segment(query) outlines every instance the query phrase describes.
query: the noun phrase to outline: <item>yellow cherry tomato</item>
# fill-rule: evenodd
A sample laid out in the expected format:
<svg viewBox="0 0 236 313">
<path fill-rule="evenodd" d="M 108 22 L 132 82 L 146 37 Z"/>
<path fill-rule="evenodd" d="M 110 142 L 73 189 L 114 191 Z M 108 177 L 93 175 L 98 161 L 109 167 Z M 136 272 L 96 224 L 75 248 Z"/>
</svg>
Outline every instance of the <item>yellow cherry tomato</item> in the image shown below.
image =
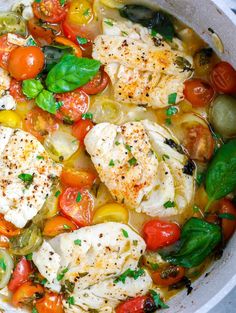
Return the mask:
<svg viewBox="0 0 236 313">
<path fill-rule="evenodd" d="M 93 18 L 93 11 L 91 3 L 87 0 L 73 0 L 70 4 L 70 6 L 67 15 L 67 20 L 69 24 L 80 25 L 88 24 Z"/>
<path fill-rule="evenodd" d="M 0 111 L 0 124 L 4 126 L 13 128 L 17 128 L 21 127 L 22 122 L 20 117 L 16 112 L 9 110 L 3 110 L 5 111 Z"/>
<path fill-rule="evenodd" d="M 94 214 L 93 219 L 93 223 L 96 224 L 110 221 L 114 222 L 127 223 L 129 218 L 129 214 L 127 209 L 121 205 L 116 203 L 109 203 L 111 204 L 107 204 L 97 209 Z"/>
</svg>

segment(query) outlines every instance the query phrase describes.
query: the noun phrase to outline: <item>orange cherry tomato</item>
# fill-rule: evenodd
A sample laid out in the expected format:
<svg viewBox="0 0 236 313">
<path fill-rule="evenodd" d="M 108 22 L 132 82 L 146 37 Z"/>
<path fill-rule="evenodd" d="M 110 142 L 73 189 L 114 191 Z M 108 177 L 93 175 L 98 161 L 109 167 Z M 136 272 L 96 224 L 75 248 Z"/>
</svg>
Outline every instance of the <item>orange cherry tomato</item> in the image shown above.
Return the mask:
<svg viewBox="0 0 236 313">
<path fill-rule="evenodd" d="M 17 80 L 24 80 L 34 78 L 41 72 L 44 66 L 44 55 L 40 48 L 35 46 L 29 46 L 27 47 L 18 47 L 11 52 L 9 57 L 8 66 L 8 72 L 9 70 L 11 76 L 13 77 Z"/>
<path fill-rule="evenodd" d="M 12 223 L 5 220 L 3 215 L 1 213 L 0 216 L 0 234 L 5 236 L 7 237 L 11 237 L 16 236 L 20 234 L 20 229 L 14 226 Z"/>
<path fill-rule="evenodd" d="M 35 307 L 36 307 L 38 313 L 64 313 L 63 305 L 62 300 L 62 295 L 57 294 L 52 292 L 46 292 L 43 298 L 40 299 L 36 301 Z"/>
<path fill-rule="evenodd" d="M 1 36 L 0 37 L 0 67 L 7 69 L 8 62 L 9 58 L 10 52 L 17 48 L 17 45 L 15 45 L 11 43 L 8 42 L 7 37 L 8 39 L 7 35 L 3 35 Z"/>
<path fill-rule="evenodd" d="M 56 23 L 60 22 L 65 18 L 67 9 L 67 6 L 65 6 L 61 5 L 59 0 L 42 0 L 36 2 L 36 1 L 32 4 L 33 12 L 34 14 L 37 18 L 50 23 Z"/>
<path fill-rule="evenodd" d="M 50 113 L 44 111 L 37 107 L 33 109 L 27 114 L 24 125 L 25 130 L 29 132 L 36 137 L 39 141 L 43 141 L 45 136 L 54 131 L 58 129 L 59 125 L 54 118 Z"/>
<path fill-rule="evenodd" d="M 50 45 L 52 42 L 55 36 L 51 28 L 45 28 L 41 26 L 40 25 L 39 20 L 35 18 L 31 18 L 28 22 L 27 25 L 29 33 L 32 35 L 37 42 L 38 43 L 42 45 Z"/>
<path fill-rule="evenodd" d="M 94 125 L 91 120 L 87 119 L 82 119 L 80 120 L 72 126 L 72 132 L 73 136 L 74 136 L 79 140 L 80 144 L 84 145 L 84 139 L 88 132 L 92 129 Z"/>
<path fill-rule="evenodd" d="M 12 298 L 12 302 L 13 306 L 17 307 L 21 307 L 22 305 L 27 304 L 35 299 L 36 295 L 45 293 L 44 292 L 44 289 L 42 285 L 38 284 L 34 284 L 31 282 L 25 282 L 18 288 L 16 290 L 13 294 Z"/>
<path fill-rule="evenodd" d="M 236 93 L 236 71 L 229 63 L 225 62 L 218 62 L 220 63 L 216 64 L 212 71 L 211 76 L 211 80 L 214 87 L 218 92 L 226 93 L 233 94 L 231 93 Z"/>
<path fill-rule="evenodd" d="M 165 268 L 161 268 L 156 271 L 152 272 L 151 275 L 153 281 L 156 285 L 166 287 L 177 283 L 184 277 L 185 273 L 185 269 L 183 267 L 171 265 Z"/>
<path fill-rule="evenodd" d="M 206 162 L 210 160 L 212 156 L 213 156 L 215 143 L 213 138 L 211 132 L 208 127 L 204 127 L 203 125 L 199 124 L 195 125 L 192 125 L 186 126 L 184 139 L 183 142 L 184 147 L 186 148 L 188 152 L 191 159 L 202 162 Z"/>
<path fill-rule="evenodd" d="M 94 201 L 92 197 L 88 191 L 82 189 L 69 187 L 64 190 L 64 191 L 60 196 L 59 201 L 60 209 L 62 213 L 72 219 L 76 224 L 77 225 L 81 227 L 91 225 L 93 206 L 94 208 Z"/>
<path fill-rule="evenodd" d="M 64 185 L 72 187 L 83 188 L 85 188 L 90 189 L 92 186 L 96 178 L 96 174 L 90 171 L 82 170 L 83 169 L 78 170 L 70 168 L 63 168 L 61 176 L 61 181 Z"/>
<path fill-rule="evenodd" d="M 180 228 L 176 223 L 166 222 L 156 219 L 152 220 L 151 220 L 144 224 L 143 231 L 142 231 L 144 239 L 147 245 L 147 249 L 154 251 L 159 249 L 160 248 L 170 245 L 176 242 L 180 237 Z"/>
<path fill-rule="evenodd" d="M 156 311 L 156 306 L 153 300 L 150 296 L 138 296 L 138 297 L 126 300 L 126 301 L 118 305 L 115 310 L 116 313 L 139 313 L 152 312 Z"/>
<path fill-rule="evenodd" d="M 70 220 L 62 216 L 54 216 L 46 221 L 43 231 L 43 235 L 45 236 L 52 237 L 56 236 L 59 234 L 66 232 L 70 232 L 76 229 L 77 229 L 76 225 Z"/>
<path fill-rule="evenodd" d="M 63 105 L 60 107 L 56 114 L 56 117 L 61 120 L 65 123 L 70 124 L 72 124 L 80 119 L 81 119 L 82 115 L 83 114 L 87 112 L 89 104 L 89 98 L 87 94 L 80 90 L 80 91 L 64 93 L 60 94 L 56 94 L 56 99 L 58 102 L 62 102 Z"/>
<path fill-rule="evenodd" d="M 222 228 L 223 236 L 225 241 L 229 240 L 235 231 L 236 227 L 236 208 L 235 206 L 229 199 L 225 198 L 220 201 L 220 204 L 219 217 L 222 218 Z"/>
<path fill-rule="evenodd" d="M 55 42 L 56 42 L 63 45 L 68 46 L 72 48 L 74 52 L 77 57 L 82 57 L 82 51 L 79 46 L 74 43 L 74 42 L 64 37 L 60 36 L 56 36 L 55 38 Z"/>
<path fill-rule="evenodd" d="M 23 256 L 17 264 L 14 270 L 10 281 L 8 285 L 8 289 L 13 292 L 25 282 L 29 279 L 30 274 L 32 271 L 31 265 L 29 261 L 28 262 L 24 256 Z"/>
<path fill-rule="evenodd" d="M 104 70 L 100 70 L 92 80 L 85 85 L 81 87 L 81 91 L 82 90 L 89 95 L 92 95 L 97 94 L 103 91 L 107 86 L 109 82 L 109 77 L 105 71 Z"/>
<path fill-rule="evenodd" d="M 10 83 L 10 87 L 9 91 L 11 96 L 18 102 L 26 102 L 27 100 L 26 96 L 23 94 L 22 89 L 22 84 L 21 82 L 16 80 L 13 78 L 12 78 Z"/>
<path fill-rule="evenodd" d="M 184 93 L 185 98 L 195 107 L 203 107 L 209 105 L 212 100 L 214 96 L 214 89 L 206 82 L 200 79 L 192 79 L 185 82 Z"/>
</svg>

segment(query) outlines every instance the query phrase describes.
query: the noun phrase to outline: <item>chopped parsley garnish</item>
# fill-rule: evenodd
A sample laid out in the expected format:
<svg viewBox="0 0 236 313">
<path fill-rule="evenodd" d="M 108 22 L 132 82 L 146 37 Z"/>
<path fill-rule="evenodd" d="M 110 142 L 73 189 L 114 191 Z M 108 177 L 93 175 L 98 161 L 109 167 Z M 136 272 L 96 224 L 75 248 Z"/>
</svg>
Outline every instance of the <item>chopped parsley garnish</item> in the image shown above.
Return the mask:
<svg viewBox="0 0 236 313">
<path fill-rule="evenodd" d="M 127 144 L 125 144 L 125 148 L 130 152 L 131 152 L 131 146 Z"/>
<path fill-rule="evenodd" d="M 129 236 L 127 231 L 123 229 L 122 228 L 122 232 L 125 238 L 128 238 Z"/>
<path fill-rule="evenodd" d="M 158 308 L 165 309 L 169 308 L 169 306 L 164 303 L 161 299 L 159 294 L 155 293 L 157 292 L 153 290 L 149 290 L 150 293 L 152 297 L 157 308 L 158 310 Z"/>
<path fill-rule="evenodd" d="M 60 189 L 59 191 L 58 189 L 55 194 L 55 197 L 58 198 L 61 193 Z"/>
<path fill-rule="evenodd" d="M 88 119 L 92 120 L 93 118 L 93 114 L 89 112 L 88 112 L 84 114 L 82 114 L 82 119 Z"/>
<path fill-rule="evenodd" d="M 109 163 L 109 166 L 113 167 L 114 166 L 115 166 L 114 160 L 112 158 Z"/>
<path fill-rule="evenodd" d="M 79 191 L 76 198 L 76 202 L 80 202 L 82 200 L 82 196 L 80 192 Z"/>
<path fill-rule="evenodd" d="M 76 38 L 78 43 L 81 45 L 88 43 L 88 40 L 85 38 L 77 36 Z"/>
<path fill-rule="evenodd" d="M 175 207 L 175 202 L 173 201 L 168 201 L 164 203 L 164 207 L 167 208 Z"/>
<path fill-rule="evenodd" d="M 27 255 L 24 257 L 28 260 L 32 260 L 32 253 L 31 253 Z"/>
<path fill-rule="evenodd" d="M 119 141 L 115 141 L 115 145 L 117 146 L 121 144 L 120 143 Z"/>
<path fill-rule="evenodd" d="M 136 246 L 138 245 L 138 240 L 133 240 L 133 245 Z"/>
<path fill-rule="evenodd" d="M 38 311 L 35 306 L 34 308 L 33 306 L 32 313 L 38 313 Z"/>
<path fill-rule="evenodd" d="M 75 241 L 74 239 L 74 244 L 77 245 L 81 246 L 81 240 L 80 239 L 76 239 Z"/>
<path fill-rule="evenodd" d="M 171 93 L 173 94 L 169 94 L 168 97 L 168 104 L 175 104 L 176 102 L 177 97 L 177 93 Z"/>
<path fill-rule="evenodd" d="M 63 226 L 64 229 L 71 229 L 71 227 L 69 225 L 65 224 Z"/>
<path fill-rule="evenodd" d="M 66 268 L 62 270 L 61 273 L 60 272 L 57 276 L 57 280 L 60 281 L 64 278 L 65 274 L 68 272 L 68 268 Z"/>
<path fill-rule="evenodd" d="M 236 220 L 236 216 L 232 214 L 228 213 L 222 213 L 218 215 L 220 218 L 225 219 L 232 220 Z"/>
<path fill-rule="evenodd" d="M 42 156 L 38 155 L 36 158 L 39 160 L 43 160 L 45 158 Z"/>
<path fill-rule="evenodd" d="M 90 13 L 90 9 L 89 8 L 85 10 L 83 14 L 84 16 L 88 16 Z"/>
<path fill-rule="evenodd" d="M 63 105 L 63 102 L 62 101 L 58 101 L 57 103 L 56 101 L 56 108 L 57 112 Z"/>
<path fill-rule="evenodd" d="M 69 306 L 76 304 L 75 303 L 74 297 L 72 296 L 68 298 L 66 302 L 70 305 Z"/>
<path fill-rule="evenodd" d="M 171 118 L 166 118 L 165 122 L 166 124 L 167 125 L 171 125 L 172 123 Z"/>
<path fill-rule="evenodd" d="M 157 31 L 153 29 L 151 29 L 151 36 L 154 37 L 157 35 Z"/>
<path fill-rule="evenodd" d="M 131 158 L 129 161 L 128 159 L 128 163 L 131 165 L 129 166 L 133 166 L 137 164 L 137 161 L 135 157 Z"/>
<path fill-rule="evenodd" d="M 31 36 L 27 41 L 26 44 L 28 46 L 37 46 L 36 42 L 35 41 Z"/>
<path fill-rule="evenodd" d="M 5 273 L 6 269 L 6 264 L 3 258 L 0 258 L 0 267 Z"/>
<path fill-rule="evenodd" d="M 169 159 L 171 158 L 167 155 L 166 154 L 162 155 L 163 162 L 164 161 L 167 159 Z"/>
<path fill-rule="evenodd" d="M 41 280 L 41 284 L 44 285 L 47 283 L 47 279 L 45 278 Z"/>
<path fill-rule="evenodd" d="M 128 269 L 122 274 L 114 280 L 114 283 L 122 282 L 124 284 L 127 277 L 130 277 L 134 279 L 135 280 L 136 280 L 146 272 L 141 268 L 137 270 Z"/>
<path fill-rule="evenodd" d="M 153 271 L 154 269 L 154 271 L 157 270 L 159 267 L 160 266 L 156 263 L 149 262 L 149 264 Z"/>
<path fill-rule="evenodd" d="M 19 180 L 20 178 L 25 184 L 27 188 L 33 181 L 33 175 L 25 173 L 21 173 L 23 174 L 18 175 Z"/>
<path fill-rule="evenodd" d="M 40 0 L 34 0 L 34 2 L 39 3 L 42 1 Z"/>
<path fill-rule="evenodd" d="M 178 109 L 176 107 L 172 106 L 170 106 L 166 111 L 166 115 L 169 116 L 175 115 L 178 111 Z"/>
<path fill-rule="evenodd" d="M 63 6 L 65 5 L 67 0 L 59 0 L 59 1 L 62 7 Z"/>
<path fill-rule="evenodd" d="M 114 26 L 113 25 L 112 21 L 108 20 L 103 21 L 108 25 L 110 26 Z"/>
<path fill-rule="evenodd" d="M 196 205 L 193 206 L 193 211 L 194 213 L 198 213 L 200 210 L 200 208 Z"/>
</svg>

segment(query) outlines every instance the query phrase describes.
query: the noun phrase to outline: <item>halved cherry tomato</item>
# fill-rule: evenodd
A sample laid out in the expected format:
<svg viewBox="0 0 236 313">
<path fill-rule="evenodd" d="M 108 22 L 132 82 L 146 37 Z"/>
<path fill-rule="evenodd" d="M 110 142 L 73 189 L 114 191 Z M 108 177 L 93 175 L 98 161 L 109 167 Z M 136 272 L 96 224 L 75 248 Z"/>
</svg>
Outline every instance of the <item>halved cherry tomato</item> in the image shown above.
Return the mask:
<svg viewBox="0 0 236 313">
<path fill-rule="evenodd" d="M 151 275 L 153 282 L 159 286 L 163 286 L 166 287 L 175 284 L 181 280 L 184 276 L 185 274 L 185 270 L 183 267 L 171 265 L 170 266 L 163 268 L 158 269 L 158 270 L 151 273 Z"/>
<path fill-rule="evenodd" d="M 85 188 L 90 189 L 92 186 L 96 178 L 96 174 L 94 172 L 88 171 L 81 169 L 78 170 L 70 168 L 63 168 L 63 170 L 61 176 L 61 181 L 64 185 L 72 187 L 83 188 Z"/>
<path fill-rule="evenodd" d="M 211 80 L 215 89 L 219 92 L 233 94 L 231 93 L 236 93 L 236 71 L 229 63 L 225 62 L 218 62 L 220 63 L 216 64 L 212 71 L 211 76 Z"/>
<path fill-rule="evenodd" d="M 44 136 L 48 135 L 48 133 L 52 132 L 58 129 L 59 125 L 50 113 L 44 111 L 37 107 L 33 109 L 27 114 L 24 125 L 25 126 L 25 130 L 29 132 L 37 138 L 38 140 L 43 141 L 44 137 Z"/>
<path fill-rule="evenodd" d="M 116 313 L 140 313 L 151 312 L 155 312 L 156 310 L 157 309 L 153 299 L 149 296 L 138 296 L 138 297 L 131 299 L 127 300 L 124 302 L 118 305 L 115 310 Z"/>
<path fill-rule="evenodd" d="M 180 228 L 176 223 L 166 222 L 156 219 L 148 221 L 144 226 L 143 229 L 143 236 L 145 241 L 147 245 L 147 249 L 152 250 L 156 250 L 163 247 L 170 245 L 176 242 L 180 237 Z"/>
<path fill-rule="evenodd" d="M 66 18 L 70 25 L 84 25 L 89 23 L 93 18 L 93 11 L 91 2 L 87 0 L 71 0 L 69 4 L 69 7 Z"/>
<path fill-rule="evenodd" d="M 61 21 L 65 18 L 67 9 L 67 7 L 61 5 L 59 0 L 43 0 L 35 2 L 32 4 L 33 12 L 34 14 L 37 18 L 50 23 L 57 23 Z"/>
<path fill-rule="evenodd" d="M 192 79 L 185 82 L 184 95 L 187 100 L 195 107 L 203 107 L 209 105 L 212 100 L 214 96 L 214 89 L 206 82 L 200 79 Z"/>
<path fill-rule="evenodd" d="M 222 218 L 222 228 L 223 236 L 225 241 L 229 240 L 235 231 L 236 227 L 236 208 L 232 202 L 229 199 L 225 198 L 220 201 L 220 208 L 219 213 L 220 213 L 219 217 Z M 228 217 L 227 219 L 227 215 L 228 213 Z M 225 218 L 223 217 L 225 214 Z"/>
<path fill-rule="evenodd" d="M 19 262 L 17 264 L 14 270 L 10 281 L 8 285 L 8 289 L 13 292 L 25 282 L 29 279 L 29 276 L 32 271 L 31 265 L 29 261 L 28 262 L 24 256 L 23 256 Z"/>
<path fill-rule="evenodd" d="M 50 45 L 52 42 L 55 36 L 51 28 L 45 28 L 41 26 L 40 25 L 39 20 L 35 18 L 31 18 L 28 22 L 27 24 L 29 33 L 30 33 L 39 44 L 44 45 Z"/>
<path fill-rule="evenodd" d="M 62 213 L 69 217 L 79 226 L 87 226 L 91 224 L 92 216 L 92 211 L 94 206 L 94 202 L 92 197 L 88 191 L 77 188 L 68 187 L 60 196 L 59 201 L 60 208 Z"/>
<path fill-rule="evenodd" d="M 56 236 L 59 234 L 66 232 L 70 232 L 76 229 L 77 229 L 76 225 L 70 220 L 62 216 L 54 216 L 46 221 L 43 231 L 43 235 L 45 236 L 52 237 Z"/>
<path fill-rule="evenodd" d="M 82 90 L 89 95 L 92 95 L 97 94 L 103 91 L 107 86 L 109 82 L 109 77 L 105 71 L 104 70 L 100 70 L 92 80 L 85 85 L 81 87 Z"/>
<path fill-rule="evenodd" d="M 87 119 L 82 119 L 80 120 L 72 126 L 72 132 L 73 136 L 74 136 L 79 140 L 82 145 L 84 144 L 84 139 L 88 132 L 92 129 L 94 125 L 91 120 Z"/>
<path fill-rule="evenodd" d="M 71 92 L 60 94 L 56 94 L 56 99 L 58 102 L 62 102 L 63 105 L 60 107 L 56 114 L 56 117 L 61 120 L 65 123 L 70 124 L 72 124 L 80 119 L 81 119 L 82 115 L 83 114 L 87 112 L 89 104 L 89 98 L 87 94 L 80 90 L 80 91 L 75 92 Z"/>
<path fill-rule="evenodd" d="M 22 84 L 21 82 L 16 80 L 13 78 L 12 78 L 10 83 L 10 87 L 9 91 L 11 96 L 18 102 L 26 102 L 27 100 L 26 96 L 23 94 L 22 89 Z"/>
<path fill-rule="evenodd" d="M 74 52 L 77 57 L 82 57 L 82 51 L 79 46 L 74 43 L 74 42 L 64 37 L 60 36 L 56 36 L 55 38 L 55 42 L 56 42 L 63 45 L 68 46 L 72 48 Z"/>
<path fill-rule="evenodd" d="M 16 236 L 20 234 L 20 229 L 14 226 L 12 223 L 5 220 L 3 215 L 1 213 L 0 215 L 0 234 L 5 236 L 10 237 Z"/>
<path fill-rule="evenodd" d="M 12 302 L 13 306 L 18 307 L 20 307 L 25 304 L 31 303 L 36 297 L 36 295 L 40 295 L 44 293 L 44 288 L 39 284 L 34 284 L 31 282 L 25 282 L 18 288 L 16 290 L 13 294 L 12 298 Z"/>
<path fill-rule="evenodd" d="M 44 66 L 44 55 L 40 48 L 35 46 L 30 46 L 26 47 L 18 47 L 11 52 L 9 57 L 8 64 L 8 72 L 9 70 L 11 76 L 15 78 L 17 80 L 23 80 L 27 79 L 34 78 L 40 73 Z"/>
<path fill-rule="evenodd" d="M 8 42 L 7 37 L 8 39 L 7 35 L 3 35 L 1 36 L 0 37 L 0 67 L 7 69 L 8 62 L 10 53 L 16 48 L 18 46 L 11 43 Z"/>
<path fill-rule="evenodd" d="M 202 162 L 205 162 L 210 160 L 214 152 L 214 146 L 215 144 L 211 132 L 208 127 L 204 127 L 203 125 L 199 124 L 195 125 L 190 125 L 185 127 L 185 134 L 183 142 L 184 147 L 186 148 L 188 152 L 191 159 Z"/>
<path fill-rule="evenodd" d="M 64 313 L 64 311 L 62 301 L 62 295 L 56 293 L 50 292 L 46 292 L 48 293 L 45 293 L 44 297 L 36 301 L 35 307 L 36 307 L 38 313 Z"/>
</svg>

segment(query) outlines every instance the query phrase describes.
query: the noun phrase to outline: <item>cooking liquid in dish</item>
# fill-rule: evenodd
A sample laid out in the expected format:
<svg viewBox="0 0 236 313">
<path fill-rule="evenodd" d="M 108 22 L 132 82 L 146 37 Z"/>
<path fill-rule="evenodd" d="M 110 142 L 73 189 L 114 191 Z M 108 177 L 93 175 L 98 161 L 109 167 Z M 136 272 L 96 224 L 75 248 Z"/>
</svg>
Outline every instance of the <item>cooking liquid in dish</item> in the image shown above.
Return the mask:
<svg viewBox="0 0 236 313">
<path fill-rule="evenodd" d="M 41 104 L 37 106 L 34 100 L 24 99 L 19 101 L 19 93 L 10 91 L 17 103 L 15 111 L 0 111 L 0 121 L 3 126 L 22 129 L 34 135 L 43 145 L 46 151 L 53 160 L 63 165 L 62 176 L 54 181 L 52 194 L 48 196 L 42 209 L 17 233 L 12 236 L 0 231 L 2 239 L 1 247 L 9 249 L 9 256 L 0 258 L 3 262 L 3 277 L 7 266 L 13 269 L 13 264 L 6 258 L 13 258 L 16 264 L 22 263 L 23 275 L 15 270 L 12 278 L 8 277 L 3 287 L 10 281 L 9 289 L 14 293 L 9 298 L 10 303 L 16 306 L 26 305 L 36 310 L 31 312 L 75 312 L 72 307 L 79 305 L 79 312 L 115 312 L 119 313 L 138 312 L 146 312 L 146 301 L 150 301 L 153 311 L 165 306 L 164 302 L 174 295 L 186 285 L 190 292 L 189 284 L 203 273 L 215 257 L 217 247 L 222 247 L 234 231 L 236 211 L 232 202 L 234 187 L 228 190 L 229 198 L 220 200 L 228 194 L 213 198 L 207 193 L 204 181 L 209 164 L 218 149 L 231 138 L 236 136 L 236 130 L 232 130 L 232 135 L 220 133 L 214 118 L 212 108 L 219 94 L 227 93 L 233 107 L 233 95 L 236 91 L 236 84 L 234 92 L 223 92 L 212 80 L 212 72 L 220 61 L 212 49 L 207 46 L 195 32 L 174 17 L 170 17 L 177 40 L 167 42 L 173 51 L 177 51 L 180 44 L 183 54 L 192 57 L 193 63 L 180 59 L 183 72 L 190 73 L 186 79 L 184 93 L 180 100 L 176 102 L 177 93 L 169 94 L 169 103 L 163 108 L 153 108 L 141 103 L 140 105 L 119 101 L 115 98 L 112 78 L 101 90 L 90 92 L 83 86 L 72 94 L 52 91 L 57 102 L 57 112 L 51 115 Z M 181 153 L 194 161 L 196 172 L 191 162 L 189 163 L 194 179 L 194 195 L 184 209 L 177 215 L 152 216 L 133 209 L 124 201 L 117 201 L 110 193 L 106 182 L 102 183 L 97 172 L 96 162 L 92 161 L 85 134 L 95 125 L 106 122 L 117 125 L 147 120 L 169 129 L 171 138 L 177 138 L 183 150 Z M 48 284 L 43 267 L 46 259 L 41 260 L 39 255 L 58 253 L 59 245 L 64 245 L 64 254 L 72 239 L 68 237 L 65 242 L 56 241 L 57 235 L 74 231 L 90 225 L 100 225 L 101 222 L 118 222 L 127 224 L 145 240 L 148 247 L 147 251 L 141 255 L 138 265 L 146 271 L 155 282 L 145 296 L 143 294 L 120 296 L 117 303 L 114 299 L 113 308 L 104 304 L 98 310 L 95 304 L 84 303 L 83 294 L 72 293 L 77 277 L 71 284 L 70 269 L 62 264 L 56 280 Z M 54 7 L 55 12 L 49 18 L 43 8 L 44 0 L 34 2 L 34 20 L 30 19 L 26 33 L 32 36 L 35 45 L 39 46 L 48 58 L 49 45 L 68 47 L 70 54 L 75 54 L 79 57 L 91 57 L 91 42 L 103 34 L 102 21 L 107 20 L 107 24 L 128 22 L 118 11 L 124 7 L 123 3 L 105 0 L 92 2 L 72 0 L 62 4 L 55 0 L 48 0 Z M 199 255 L 205 254 L 202 261 L 188 260 L 182 255 L 173 261 L 168 257 L 168 248 L 180 240 L 176 223 L 182 228 L 193 216 L 195 220 L 206 221 L 208 226 L 191 226 L 187 237 L 196 232 L 196 240 L 202 241 L 198 249 L 206 245 L 205 251 L 199 250 Z M 171 223 L 171 228 L 166 235 L 152 228 L 158 242 L 160 236 L 177 236 L 164 244 L 151 249 L 155 243 L 149 241 L 149 229 L 144 226 L 148 222 L 157 219 L 164 223 Z M 133 283 L 144 274 L 128 269 L 123 282 L 133 278 Z M 77 248 L 81 246 L 86 235 L 81 232 L 73 240 Z M 14 79 L 15 71 L 10 71 L 13 83 L 27 95 L 28 90 Z M 76 266 L 81 266 L 84 252 L 80 252 L 77 256 Z M 50 69 L 39 75 L 45 89 L 45 79 Z M 176 204 L 168 200 L 164 205 L 167 210 Z M 130 234 L 128 230 L 122 228 L 123 235 L 128 240 Z M 175 181 L 175 190 L 181 189 L 180 181 Z M 112 158 L 109 164 L 110 168 L 117 168 Z M 183 233 L 182 246 L 189 243 Z M 112 286 L 107 287 L 112 289 L 120 278 L 119 274 Z M 128 304 L 131 298 L 137 299 L 137 303 Z M 195 81 L 195 90 L 187 83 Z M 168 162 L 169 156 L 163 154 L 162 159 Z M 130 251 L 130 241 L 123 250 Z M 58 287 L 63 280 L 63 287 L 60 294 Z M 219 240 L 219 228 L 223 234 L 223 239 Z M 53 51 L 56 63 L 61 61 Z M 28 232 L 20 242 L 19 235 Z M 51 247 L 47 247 L 47 241 L 52 238 Z M 204 232 L 204 227 L 210 227 L 206 236 Z M 51 310 L 46 311 L 47 304 L 51 303 Z M 3 228 L 9 227 L 2 218 Z M 160 249 L 164 248 L 162 257 L 158 254 Z M 133 239 L 134 251 L 138 240 Z M 25 296 L 23 298 L 20 288 L 24 288 Z M 209 233 L 213 239 L 205 241 Z M 32 183 L 33 177 L 28 177 L 28 183 Z M 94 285 L 99 290 L 106 287 Z M 87 275 L 85 269 L 80 278 Z M 109 237 L 113 238 L 112 226 Z M 80 299 L 85 307 L 77 303 Z M 13 279 L 15 274 L 20 283 Z M 147 297 L 141 300 L 135 296 Z M 190 245 L 185 249 L 189 254 Z M 217 200 L 209 204 L 209 199 Z M 53 260 L 56 268 L 58 260 Z M 192 255 L 197 254 L 193 247 Z M 9 114 L 1 117 L 2 112 Z M 109 241 L 107 250 L 110 254 Z M 236 76 L 232 69 L 230 74 Z M 30 27 L 30 23 L 34 23 L 34 27 Z M 47 36 L 41 32 L 43 28 Z M 12 118 L 12 112 L 17 114 Z M 86 121 L 86 126 L 80 126 Z M 101 237 L 106 235 L 101 231 Z M 129 153 L 130 146 L 126 145 Z M 36 286 L 34 291 L 31 285 Z M 199 243 L 193 242 L 193 246 Z M 25 77 L 29 79 L 36 77 Z M 89 264 L 90 260 L 85 258 Z"/>
</svg>

